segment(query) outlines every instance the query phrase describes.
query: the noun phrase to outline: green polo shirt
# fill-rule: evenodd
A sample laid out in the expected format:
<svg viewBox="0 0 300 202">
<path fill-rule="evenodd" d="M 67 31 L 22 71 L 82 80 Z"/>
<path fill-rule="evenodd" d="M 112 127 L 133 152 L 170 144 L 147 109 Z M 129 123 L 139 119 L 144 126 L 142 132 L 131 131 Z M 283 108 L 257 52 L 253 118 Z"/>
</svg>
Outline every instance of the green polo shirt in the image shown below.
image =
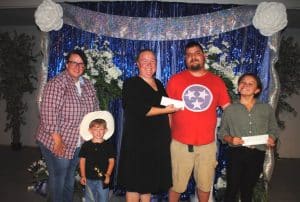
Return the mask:
<svg viewBox="0 0 300 202">
<path fill-rule="evenodd" d="M 275 116 L 274 110 L 272 108 L 269 104 L 263 103 L 257 100 L 252 109 L 248 111 L 245 106 L 240 103 L 234 103 L 227 107 L 224 111 L 222 116 L 221 125 L 219 133 L 222 140 L 225 135 L 229 135 L 235 137 L 241 137 L 259 135 L 267 134 L 271 136 L 274 140 L 278 138 L 278 133 L 279 131 Z M 266 150 L 266 145 L 255 145 L 255 148 L 262 150 Z"/>
</svg>

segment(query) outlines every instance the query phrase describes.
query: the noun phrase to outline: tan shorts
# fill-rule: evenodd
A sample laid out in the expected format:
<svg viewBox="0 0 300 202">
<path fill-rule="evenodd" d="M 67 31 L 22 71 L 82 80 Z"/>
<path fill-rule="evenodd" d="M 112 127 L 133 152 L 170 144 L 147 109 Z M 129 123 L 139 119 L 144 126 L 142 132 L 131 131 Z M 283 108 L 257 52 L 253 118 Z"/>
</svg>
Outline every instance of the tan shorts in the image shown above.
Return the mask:
<svg viewBox="0 0 300 202">
<path fill-rule="evenodd" d="M 217 164 L 216 157 L 216 146 L 215 142 L 205 145 L 197 146 L 193 146 L 194 150 L 193 152 L 188 152 L 188 145 L 179 142 L 172 139 L 171 146 L 172 171 L 173 185 L 172 190 L 179 193 L 183 193 L 186 190 L 188 182 L 190 178 L 192 171 L 194 171 L 194 178 L 198 189 L 205 192 L 210 192 L 213 181 L 213 178 L 215 174 L 215 168 Z"/>
</svg>

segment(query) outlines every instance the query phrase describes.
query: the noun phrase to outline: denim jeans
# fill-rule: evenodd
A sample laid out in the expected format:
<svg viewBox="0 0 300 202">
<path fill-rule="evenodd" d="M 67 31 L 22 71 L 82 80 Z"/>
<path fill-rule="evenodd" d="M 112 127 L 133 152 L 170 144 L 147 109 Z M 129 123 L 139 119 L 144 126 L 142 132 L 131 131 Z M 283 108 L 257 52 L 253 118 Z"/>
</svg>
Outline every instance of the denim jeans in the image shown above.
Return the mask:
<svg viewBox="0 0 300 202">
<path fill-rule="evenodd" d="M 73 200 L 74 189 L 75 177 L 75 173 L 79 159 L 78 155 L 80 148 L 76 148 L 73 159 L 60 158 L 56 156 L 40 142 L 38 142 L 43 156 L 46 162 L 47 168 L 49 173 L 48 186 L 48 201 L 57 202 L 72 202 Z"/>
<path fill-rule="evenodd" d="M 85 187 L 85 202 L 108 202 L 109 188 L 107 188 L 103 189 L 103 181 L 99 180 L 93 180 L 87 179 L 87 183 Z"/>
</svg>

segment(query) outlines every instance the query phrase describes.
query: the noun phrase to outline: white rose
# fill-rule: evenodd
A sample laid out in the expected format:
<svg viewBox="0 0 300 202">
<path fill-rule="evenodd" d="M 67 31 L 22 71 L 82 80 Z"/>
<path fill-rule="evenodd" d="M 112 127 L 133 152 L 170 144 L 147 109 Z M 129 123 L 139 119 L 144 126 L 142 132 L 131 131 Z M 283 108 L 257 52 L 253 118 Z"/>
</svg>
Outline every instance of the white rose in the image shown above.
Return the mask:
<svg viewBox="0 0 300 202">
<path fill-rule="evenodd" d="M 91 75 L 94 76 L 98 76 L 99 75 L 99 71 L 97 69 L 93 68 L 91 68 L 90 71 Z"/>
<path fill-rule="evenodd" d="M 103 53 L 103 57 L 109 59 L 107 60 L 111 60 L 113 56 L 111 52 L 105 51 Z"/>
<path fill-rule="evenodd" d="M 58 30 L 62 27 L 63 23 L 62 16 L 63 18 L 63 10 L 61 6 L 51 0 L 44 0 L 38 7 L 34 15 L 36 24 L 37 24 L 42 31 L 47 32 L 54 30 Z"/>
<path fill-rule="evenodd" d="M 221 54 L 222 52 L 219 48 L 215 46 L 211 46 L 208 51 L 210 54 Z"/>
<path fill-rule="evenodd" d="M 103 58 L 101 58 L 97 60 L 95 64 L 96 67 L 101 68 L 105 70 L 105 68 L 106 68 L 104 63 L 102 59 Z"/>
<path fill-rule="evenodd" d="M 222 67 L 219 63 L 215 62 L 211 64 L 211 67 L 217 70 L 223 69 L 222 68 Z"/>
<path fill-rule="evenodd" d="M 106 74 L 104 79 L 106 83 L 110 84 L 112 79 L 112 77 L 110 75 Z"/>
<path fill-rule="evenodd" d="M 228 49 L 230 46 L 228 42 L 226 41 L 222 41 L 222 44 Z"/>
<path fill-rule="evenodd" d="M 113 79 L 117 79 L 118 77 L 118 71 L 117 73 L 116 68 L 109 68 L 107 71 L 108 75 Z"/>
<path fill-rule="evenodd" d="M 286 27 L 288 20 L 287 22 L 287 17 L 286 8 L 283 3 L 271 2 L 263 2 L 258 5 L 255 15 L 253 18 L 253 21 L 252 21 L 255 28 L 259 29 L 260 33 L 265 36 L 270 36 Z"/>
<path fill-rule="evenodd" d="M 123 85 L 123 81 L 122 80 L 118 80 L 118 84 L 119 88 L 121 88 L 122 90 Z"/>
<path fill-rule="evenodd" d="M 224 168 L 221 170 L 221 174 L 224 175 L 226 174 L 226 168 Z"/>
<path fill-rule="evenodd" d="M 116 73 L 117 78 L 118 77 L 122 75 L 122 71 L 117 67 L 114 65 L 113 66 L 114 70 Z"/>
<path fill-rule="evenodd" d="M 103 42 L 104 47 L 105 46 L 109 46 L 110 44 L 110 42 L 106 40 Z"/>
<path fill-rule="evenodd" d="M 227 58 L 227 54 L 224 53 L 224 54 L 220 56 L 220 61 L 223 65 L 223 63 L 227 63 L 226 58 Z"/>
<path fill-rule="evenodd" d="M 84 74 L 83 77 L 89 80 L 90 80 L 90 77 L 86 74 Z"/>
<path fill-rule="evenodd" d="M 225 188 L 226 186 L 226 181 L 225 181 L 220 177 L 219 177 L 215 186 L 216 189 Z"/>
</svg>

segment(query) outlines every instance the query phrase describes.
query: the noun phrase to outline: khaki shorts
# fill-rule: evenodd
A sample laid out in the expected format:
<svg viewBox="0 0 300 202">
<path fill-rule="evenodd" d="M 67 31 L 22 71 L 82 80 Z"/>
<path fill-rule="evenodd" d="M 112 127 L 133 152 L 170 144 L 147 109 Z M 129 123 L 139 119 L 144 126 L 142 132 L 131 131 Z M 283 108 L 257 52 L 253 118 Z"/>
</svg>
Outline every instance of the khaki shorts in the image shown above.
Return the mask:
<svg viewBox="0 0 300 202">
<path fill-rule="evenodd" d="M 193 152 L 188 152 L 188 145 L 179 142 L 172 139 L 171 146 L 172 171 L 173 185 L 172 190 L 179 193 L 182 193 L 186 190 L 188 182 L 190 178 L 192 171 L 194 171 L 194 178 L 197 185 L 197 188 L 204 192 L 210 192 L 212 184 L 215 173 L 215 168 L 217 164 L 216 157 L 216 144 L 215 142 L 205 145 L 193 146 L 194 150 Z"/>
</svg>

